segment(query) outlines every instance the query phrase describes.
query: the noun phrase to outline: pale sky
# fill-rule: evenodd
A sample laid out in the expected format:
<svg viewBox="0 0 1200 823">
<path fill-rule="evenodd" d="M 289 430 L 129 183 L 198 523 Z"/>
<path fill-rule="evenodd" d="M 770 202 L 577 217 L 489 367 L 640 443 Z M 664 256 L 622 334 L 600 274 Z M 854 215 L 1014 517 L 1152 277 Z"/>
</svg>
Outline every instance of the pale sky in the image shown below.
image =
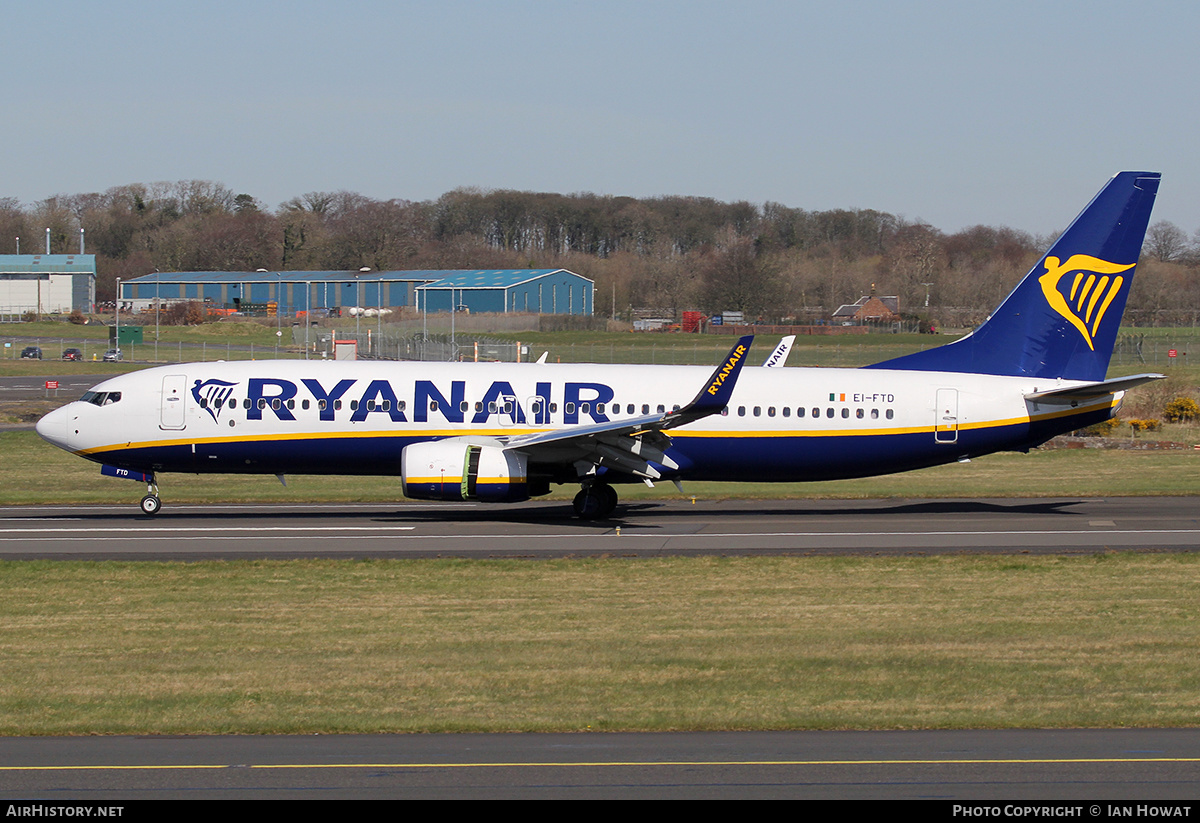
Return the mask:
<svg viewBox="0 0 1200 823">
<path fill-rule="evenodd" d="M 1199 2 L 885 2 L 540 1 L 336 2 L 20 0 L 0 3 L 7 72 L 0 89 L 0 111 L 6 112 L 0 194 L 29 204 L 55 194 L 99 191 L 126 183 L 204 179 L 250 194 L 272 207 L 309 191 L 351 190 L 378 199 L 430 200 L 456 187 L 646 196 L 693 195 L 811 209 L 874 208 L 951 231 L 975 224 L 1005 225 L 1039 234 L 1062 230 L 1113 173 L 1126 169 L 1164 172 L 1154 220 L 1168 219 L 1191 234 L 1200 228 Z"/>
</svg>

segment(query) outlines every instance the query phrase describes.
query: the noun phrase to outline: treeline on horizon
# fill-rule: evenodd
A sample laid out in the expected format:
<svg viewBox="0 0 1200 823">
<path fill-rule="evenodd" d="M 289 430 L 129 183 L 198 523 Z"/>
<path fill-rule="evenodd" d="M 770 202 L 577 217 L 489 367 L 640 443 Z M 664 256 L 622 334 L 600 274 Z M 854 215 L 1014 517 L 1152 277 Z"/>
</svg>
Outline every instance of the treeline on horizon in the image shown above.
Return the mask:
<svg viewBox="0 0 1200 823">
<path fill-rule="evenodd" d="M 636 313 L 675 316 L 688 308 L 713 313 L 735 309 L 765 322 L 812 323 L 866 294 L 898 295 L 904 316 L 937 325 L 970 326 L 982 321 L 1032 266 L 1052 240 L 1004 227 L 974 226 L 949 235 L 932 226 L 870 209 L 811 211 L 775 203 L 724 202 L 702 197 L 668 196 L 651 198 L 457 189 L 431 201 L 377 200 L 352 192 L 311 192 L 288 200 L 273 211 L 257 199 L 212 181 L 119 185 L 104 192 L 54 196 L 26 207 L 13 198 L 0 198 L 0 247 L 15 253 L 17 236 L 25 253 L 42 253 L 49 227 L 52 253 L 78 252 L 80 228 L 85 232 L 86 252 L 97 255 L 97 300 L 112 301 L 117 277 L 126 280 L 158 271 L 349 270 L 567 268 L 596 281 L 596 314 L 626 318 Z M 1167 221 L 1151 225 L 1125 316 L 1138 325 L 1193 324 L 1200 309 L 1200 231 L 1193 237 Z"/>
</svg>

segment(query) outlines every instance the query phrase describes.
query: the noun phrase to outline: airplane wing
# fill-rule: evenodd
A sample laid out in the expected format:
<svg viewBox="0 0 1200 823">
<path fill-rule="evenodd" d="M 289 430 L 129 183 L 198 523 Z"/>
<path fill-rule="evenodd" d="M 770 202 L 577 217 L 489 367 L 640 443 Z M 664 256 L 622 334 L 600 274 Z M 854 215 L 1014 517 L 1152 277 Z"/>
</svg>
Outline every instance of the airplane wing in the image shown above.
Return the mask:
<svg viewBox="0 0 1200 823">
<path fill-rule="evenodd" d="M 582 475 L 594 472 L 597 467 L 603 466 L 649 479 L 659 478 L 662 474 L 649 463 L 655 463 L 674 470 L 679 466 L 664 453 L 672 442 L 666 431 L 720 412 L 726 407 L 753 340 L 753 334 L 740 338 L 695 397 L 686 405 L 669 412 L 511 437 L 503 440 L 505 450 L 518 450 L 528 455 L 531 462 L 570 461 Z"/>
<path fill-rule="evenodd" d="M 1129 389 L 1155 380 L 1164 379 L 1166 375 L 1154 373 L 1144 374 L 1089 383 L 1084 385 L 1035 392 L 1024 395 L 1026 400 L 1042 403 L 1063 404 L 1093 399 Z"/>
</svg>

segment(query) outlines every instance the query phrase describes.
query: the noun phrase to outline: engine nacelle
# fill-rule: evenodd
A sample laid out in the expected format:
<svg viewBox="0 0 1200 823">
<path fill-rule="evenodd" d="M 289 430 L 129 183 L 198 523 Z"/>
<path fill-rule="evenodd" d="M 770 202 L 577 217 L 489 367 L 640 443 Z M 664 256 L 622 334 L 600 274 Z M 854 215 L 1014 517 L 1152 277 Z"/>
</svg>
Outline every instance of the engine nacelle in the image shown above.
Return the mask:
<svg viewBox="0 0 1200 823">
<path fill-rule="evenodd" d="M 519 452 L 506 451 L 498 445 L 482 445 L 459 438 L 445 440 L 413 444 L 403 448 L 401 460 L 403 492 L 409 498 L 431 500 L 477 500 L 487 502 L 516 502 L 530 499 L 527 477 L 527 456 Z"/>
</svg>

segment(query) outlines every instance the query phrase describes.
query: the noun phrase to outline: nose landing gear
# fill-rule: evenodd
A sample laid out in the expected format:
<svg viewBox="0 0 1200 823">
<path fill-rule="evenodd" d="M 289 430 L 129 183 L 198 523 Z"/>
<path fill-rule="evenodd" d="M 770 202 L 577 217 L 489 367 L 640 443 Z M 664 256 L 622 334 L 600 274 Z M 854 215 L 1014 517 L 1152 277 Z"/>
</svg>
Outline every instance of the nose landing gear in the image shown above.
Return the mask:
<svg viewBox="0 0 1200 823">
<path fill-rule="evenodd" d="M 139 505 L 143 514 L 150 516 L 156 515 L 161 509 L 162 504 L 158 494 L 158 487 L 154 478 L 147 484 L 148 490 L 148 494 L 142 498 Z"/>
</svg>

